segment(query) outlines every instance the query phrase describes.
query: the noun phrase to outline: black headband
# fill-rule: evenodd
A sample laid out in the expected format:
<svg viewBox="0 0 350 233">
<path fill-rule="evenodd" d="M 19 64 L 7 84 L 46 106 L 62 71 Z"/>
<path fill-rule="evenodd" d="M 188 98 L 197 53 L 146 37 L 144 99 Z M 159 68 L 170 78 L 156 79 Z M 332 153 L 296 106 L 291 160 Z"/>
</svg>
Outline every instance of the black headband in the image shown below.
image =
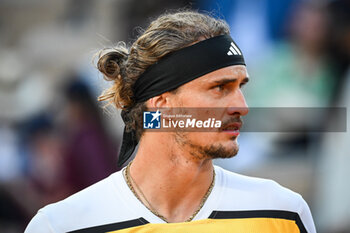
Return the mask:
<svg viewBox="0 0 350 233">
<path fill-rule="evenodd" d="M 134 97 L 136 102 L 141 102 L 153 97 L 174 89 L 192 80 L 218 69 L 232 65 L 245 65 L 244 59 L 240 50 L 229 35 L 221 35 L 199 42 L 195 44 L 176 51 L 169 54 L 164 57 L 158 62 L 151 66 L 139 77 L 134 85 Z"/>
<path fill-rule="evenodd" d="M 233 40 L 229 35 L 221 35 L 197 43 L 168 54 L 159 61 L 151 66 L 139 77 L 134 85 L 134 102 L 139 103 L 148 100 L 148 99 L 174 89 L 186 83 L 213 71 L 232 65 L 245 65 L 244 59 L 240 50 Z M 123 140 L 122 145 L 118 160 L 119 167 L 129 159 L 138 143 L 136 139 L 135 131 L 127 132 L 124 127 Z M 124 123 L 127 116 L 126 111 L 122 111 L 122 116 Z"/>
</svg>

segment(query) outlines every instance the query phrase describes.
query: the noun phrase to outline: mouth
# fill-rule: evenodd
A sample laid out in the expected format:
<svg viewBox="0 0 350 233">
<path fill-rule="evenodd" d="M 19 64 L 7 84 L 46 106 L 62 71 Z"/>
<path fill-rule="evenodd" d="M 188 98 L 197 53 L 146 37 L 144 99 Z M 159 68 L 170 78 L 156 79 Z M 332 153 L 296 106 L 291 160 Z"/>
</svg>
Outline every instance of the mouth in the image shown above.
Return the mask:
<svg viewBox="0 0 350 233">
<path fill-rule="evenodd" d="M 242 125 L 242 123 L 236 122 L 237 123 L 233 123 L 226 125 L 220 129 L 220 131 L 230 135 L 233 136 L 238 136 L 240 133 L 240 129 Z"/>
</svg>

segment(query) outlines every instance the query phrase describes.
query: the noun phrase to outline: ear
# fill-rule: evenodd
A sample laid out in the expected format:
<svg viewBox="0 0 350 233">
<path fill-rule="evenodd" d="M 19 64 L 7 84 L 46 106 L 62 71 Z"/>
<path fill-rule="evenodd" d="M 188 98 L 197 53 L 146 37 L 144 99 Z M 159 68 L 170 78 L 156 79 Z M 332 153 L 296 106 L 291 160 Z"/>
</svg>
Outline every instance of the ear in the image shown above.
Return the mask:
<svg viewBox="0 0 350 233">
<path fill-rule="evenodd" d="M 147 102 L 148 107 L 153 108 L 163 108 L 170 107 L 170 97 L 169 99 L 170 93 L 168 92 L 166 92 L 162 94 L 157 96 L 153 97 L 147 101 L 148 103 Z"/>
</svg>

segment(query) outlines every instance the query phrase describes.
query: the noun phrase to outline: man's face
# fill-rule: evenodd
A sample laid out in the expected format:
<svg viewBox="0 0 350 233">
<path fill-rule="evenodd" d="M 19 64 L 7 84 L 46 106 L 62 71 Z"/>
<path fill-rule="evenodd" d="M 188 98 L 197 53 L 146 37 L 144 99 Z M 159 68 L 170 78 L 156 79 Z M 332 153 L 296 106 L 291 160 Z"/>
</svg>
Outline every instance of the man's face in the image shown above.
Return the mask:
<svg viewBox="0 0 350 233">
<path fill-rule="evenodd" d="M 174 134 L 176 142 L 185 150 L 190 152 L 194 156 L 198 158 L 229 158 L 235 156 L 238 151 L 237 137 L 239 136 L 239 129 L 242 123 L 241 116 L 248 114 L 248 107 L 245 101 L 241 88 L 244 84 L 248 82 L 248 74 L 245 66 L 241 65 L 236 65 L 223 68 L 207 74 L 188 83 L 180 87 L 178 91 L 171 97 L 171 107 L 200 108 L 208 108 L 206 109 L 216 108 L 220 110 L 215 112 L 215 118 L 222 121 L 222 128 L 214 132 L 183 132 L 179 131 Z M 209 112 L 208 117 L 212 117 Z"/>
</svg>

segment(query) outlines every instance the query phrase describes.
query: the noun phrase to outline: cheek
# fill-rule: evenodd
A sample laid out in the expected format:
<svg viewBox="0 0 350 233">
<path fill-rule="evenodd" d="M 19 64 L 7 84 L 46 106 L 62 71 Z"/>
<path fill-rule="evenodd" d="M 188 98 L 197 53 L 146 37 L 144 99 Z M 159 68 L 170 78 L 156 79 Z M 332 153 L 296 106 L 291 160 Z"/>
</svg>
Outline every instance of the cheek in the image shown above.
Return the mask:
<svg viewBox="0 0 350 233">
<path fill-rule="evenodd" d="M 194 90 L 191 94 L 184 96 L 183 95 L 181 99 L 182 103 L 182 106 L 193 107 L 214 107 L 218 103 L 218 99 L 213 98 L 208 92 L 201 92 L 199 93 L 195 91 Z"/>
<path fill-rule="evenodd" d="M 211 144 L 217 141 L 218 141 L 217 133 L 211 132 L 212 133 L 206 132 L 193 132 L 187 137 L 193 142 L 194 142 L 199 145 L 206 145 Z"/>
<path fill-rule="evenodd" d="M 196 142 L 197 144 L 204 145 L 209 145 L 217 143 L 222 144 L 232 145 L 232 143 L 236 143 L 238 137 L 233 137 L 224 133 L 212 132 L 194 132 L 196 133 L 191 133 L 188 138 L 193 142 Z"/>
<path fill-rule="evenodd" d="M 192 103 L 199 103 L 201 99 L 199 94 L 195 93 L 190 93 L 190 94 L 183 96 L 182 95 L 182 99 L 181 97 L 183 103 L 187 105 L 191 104 Z"/>
</svg>

